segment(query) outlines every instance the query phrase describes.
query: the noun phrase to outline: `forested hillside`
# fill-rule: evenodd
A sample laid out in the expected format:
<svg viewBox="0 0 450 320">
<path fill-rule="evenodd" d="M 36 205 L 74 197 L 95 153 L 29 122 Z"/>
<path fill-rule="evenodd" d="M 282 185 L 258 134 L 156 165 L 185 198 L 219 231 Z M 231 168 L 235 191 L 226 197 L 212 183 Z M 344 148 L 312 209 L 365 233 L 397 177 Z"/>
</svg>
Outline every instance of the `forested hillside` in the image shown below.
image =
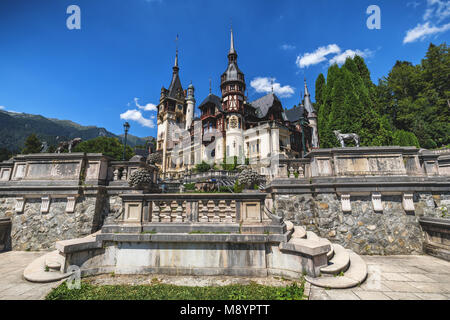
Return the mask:
<svg viewBox="0 0 450 320">
<path fill-rule="evenodd" d="M 20 153 L 24 145 L 24 143 L 28 136 L 35 133 L 40 141 L 46 141 L 48 146 L 57 146 L 59 142 L 68 140 L 79 137 L 86 141 L 98 137 L 115 137 L 122 141 L 123 139 L 122 135 L 118 136 L 110 132 L 103 128 L 99 128 L 95 126 L 83 126 L 68 120 L 62 120 L 46 118 L 42 116 L 22 113 L 15 113 L 0 110 L 0 149 L 7 151 L 14 153 Z M 132 147 L 139 145 L 144 145 L 148 139 L 154 139 L 151 137 L 141 138 L 128 134 L 127 144 Z"/>
</svg>

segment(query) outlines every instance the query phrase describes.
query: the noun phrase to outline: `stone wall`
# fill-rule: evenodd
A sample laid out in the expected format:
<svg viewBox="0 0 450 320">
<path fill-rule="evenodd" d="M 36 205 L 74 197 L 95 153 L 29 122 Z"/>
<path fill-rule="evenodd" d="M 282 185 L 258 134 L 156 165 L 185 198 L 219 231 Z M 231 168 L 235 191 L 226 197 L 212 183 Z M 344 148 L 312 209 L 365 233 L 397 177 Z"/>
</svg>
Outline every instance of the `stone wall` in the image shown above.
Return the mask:
<svg viewBox="0 0 450 320">
<path fill-rule="evenodd" d="M 22 213 L 15 212 L 14 207 L 15 203 L 15 199 L 10 197 L 0 197 L 0 218 L 9 217 L 12 223 L 11 236 L 12 250 L 38 250 L 53 249 L 56 241 L 81 237 L 86 236 L 98 230 L 99 226 L 99 213 L 98 200 L 101 196 L 94 195 L 92 196 L 82 196 L 78 198 L 75 207 L 74 213 L 66 213 L 66 199 L 62 198 L 51 199 L 49 211 L 46 213 L 41 213 L 41 198 L 33 198 L 27 199 Z"/>
<path fill-rule="evenodd" d="M 446 208 L 450 212 L 450 192 L 434 194 L 430 193 L 417 193 L 414 197 L 415 212 L 410 213 L 405 212 L 402 206 L 402 197 L 398 195 L 392 195 L 382 196 L 383 212 L 374 212 L 370 196 L 351 196 L 351 203 L 352 212 L 342 212 L 340 197 L 335 193 L 301 194 L 274 194 L 274 206 L 277 214 L 292 222 L 296 225 L 301 225 L 323 237 L 361 254 L 378 254 L 382 255 L 397 254 L 423 254 L 422 246 L 424 239 L 424 235 L 418 221 L 420 217 L 443 217 Z"/>
</svg>

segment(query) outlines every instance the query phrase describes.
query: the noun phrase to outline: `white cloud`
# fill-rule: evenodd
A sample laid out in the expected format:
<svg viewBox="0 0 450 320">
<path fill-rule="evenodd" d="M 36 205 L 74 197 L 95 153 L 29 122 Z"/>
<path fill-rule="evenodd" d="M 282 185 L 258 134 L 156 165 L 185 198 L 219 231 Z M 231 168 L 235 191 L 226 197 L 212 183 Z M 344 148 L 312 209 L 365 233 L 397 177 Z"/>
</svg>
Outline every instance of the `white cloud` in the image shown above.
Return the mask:
<svg viewBox="0 0 450 320">
<path fill-rule="evenodd" d="M 3 110 L 7 108 L 4 106 L 0 106 L 0 110 Z"/>
<path fill-rule="evenodd" d="M 426 24 L 418 24 L 415 28 L 408 30 L 406 35 L 404 39 L 403 40 L 403 44 L 410 43 L 414 42 L 418 40 L 424 40 L 427 36 L 444 32 L 450 29 L 450 23 L 446 24 L 440 27 L 432 26 L 431 26 L 429 22 L 424 23 Z"/>
<path fill-rule="evenodd" d="M 132 109 L 134 110 L 128 110 L 120 115 L 120 118 L 126 120 L 135 121 L 142 125 L 146 127 L 153 128 L 155 127 L 155 123 L 151 120 L 143 117 L 142 113 L 138 110 L 136 109 Z"/>
<path fill-rule="evenodd" d="M 348 57 L 353 58 L 357 55 L 364 58 L 364 57 L 368 57 L 372 55 L 374 53 L 366 48 L 364 51 L 357 50 L 353 50 L 349 49 L 344 52 L 335 56 L 329 61 L 330 65 L 335 64 L 333 63 L 341 64 L 345 63 L 345 61 Z"/>
<path fill-rule="evenodd" d="M 135 103 L 138 108 L 143 110 L 146 111 L 157 111 L 157 106 L 151 103 L 149 103 L 143 106 L 141 105 L 139 105 L 138 100 L 139 100 L 138 98 L 134 98 Z"/>
<path fill-rule="evenodd" d="M 427 6 L 422 18 L 426 22 L 422 23 L 418 23 L 414 28 L 408 30 L 403 40 L 403 44 L 410 43 L 418 41 L 422 41 L 429 36 L 445 32 L 450 29 L 450 23 L 439 25 L 439 24 L 450 17 L 450 1 L 446 0 L 427 0 Z"/>
<path fill-rule="evenodd" d="M 282 50 L 283 50 L 287 51 L 296 49 L 296 46 L 288 44 L 284 44 L 280 46 Z"/>
<path fill-rule="evenodd" d="M 415 1 L 411 1 L 413 2 L 409 2 L 407 3 L 407 7 L 408 7 L 412 6 L 414 9 L 420 5 L 420 3 Z"/>
<path fill-rule="evenodd" d="M 306 53 L 302 56 L 297 56 L 296 63 L 299 68 L 303 68 L 307 67 L 311 65 L 315 65 L 328 59 L 325 57 L 330 54 L 336 54 L 341 52 L 341 50 L 338 45 L 334 44 L 330 44 L 330 45 L 322 47 L 320 47 L 315 51 L 311 53 Z"/>
<path fill-rule="evenodd" d="M 423 17 L 424 21 L 427 21 L 433 18 L 437 18 L 437 22 L 440 22 L 450 16 L 450 1 L 440 0 L 427 0 L 427 8 Z"/>
<path fill-rule="evenodd" d="M 294 93 L 294 88 L 288 85 L 282 86 L 281 87 L 280 83 L 275 82 L 276 78 L 262 77 L 256 77 L 250 82 L 251 87 L 255 89 L 259 93 L 267 93 L 272 92 L 273 87 L 273 92 L 283 98 L 291 97 Z"/>
</svg>

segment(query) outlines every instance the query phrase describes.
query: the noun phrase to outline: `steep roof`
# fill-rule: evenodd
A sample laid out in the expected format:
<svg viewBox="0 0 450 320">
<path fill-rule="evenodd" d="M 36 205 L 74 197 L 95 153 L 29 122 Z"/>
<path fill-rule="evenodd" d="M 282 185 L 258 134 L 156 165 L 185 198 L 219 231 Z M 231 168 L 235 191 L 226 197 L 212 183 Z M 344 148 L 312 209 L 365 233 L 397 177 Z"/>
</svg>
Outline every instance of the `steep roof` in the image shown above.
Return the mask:
<svg viewBox="0 0 450 320">
<path fill-rule="evenodd" d="M 314 108 L 311 101 L 309 91 L 307 87 L 306 80 L 305 81 L 305 86 L 304 84 L 305 89 L 304 102 L 306 111 L 308 112 L 308 116 L 310 114 L 314 114 L 315 112 Z"/>
<path fill-rule="evenodd" d="M 199 106 L 199 108 L 208 103 L 212 103 L 216 106 L 217 106 L 220 111 L 222 111 L 222 107 L 221 98 L 215 95 L 210 93 L 203 101 Z"/>
<path fill-rule="evenodd" d="M 260 118 L 264 118 L 267 114 L 271 107 L 277 102 L 281 103 L 277 96 L 273 93 L 270 93 L 250 103 L 250 105 L 254 107 L 255 109 L 256 115 Z"/>
<path fill-rule="evenodd" d="M 283 118 L 288 121 L 293 122 L 298 121 L 300 118 L 305 116 L 305 109 L 302 104 L 301 106 L 296 106 L 291 109 L 283 111 L 283 116 L 284 114 Z"/>
<path fill-rule="evenodd" d="M 168 96 L 172 98 L 176 98 L 176 95 L 179 90 L 183 94 L 183 90 L 179 76 L 178 57 L 178 50 L 177 48 L 176 54 L 175 61 L 173 69 L 173 74 L 172 78 L 171 83 L 168 90 Z"/>
</svg>

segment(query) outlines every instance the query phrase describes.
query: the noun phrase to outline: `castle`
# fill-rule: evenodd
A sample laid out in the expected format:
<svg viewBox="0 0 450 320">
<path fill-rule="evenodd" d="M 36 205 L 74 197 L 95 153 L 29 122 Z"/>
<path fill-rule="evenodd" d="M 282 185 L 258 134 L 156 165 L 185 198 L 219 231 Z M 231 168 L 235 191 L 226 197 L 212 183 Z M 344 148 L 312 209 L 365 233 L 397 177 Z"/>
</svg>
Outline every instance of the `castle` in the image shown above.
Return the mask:
<svg viewBox="0 0 450 320">
<path fill-rule="evenodd" d="M 244 73 L 239 69 L 237 61 L 238 56 L 234 46 L 233 31 L 231 30 L 230 48 L 228 54 L 228 66 L 220 78 L 221 97 L 210 93 L 198 107 L 201 113 L 200 119 L 193 116 L 196 102 L 192 82 L 185 91 L 180 82 L 177 48 L 171 83 L 168 89 L 162 87 L 157 118 L 157 142 L 156 151 L 162 153 L 161 173 L 164 177 L 175 178 L 182 172 L 193 169 L 195 165 L 204 162 L 219 165 L 248 163 L 261 174 L 266 174 L 271 161 L 274 157 L 291 158 L 300 158 L 312 149 L 319 147 L 317 124 L 317 116 L 311 102 L 310 96 L 305 80 L 304 96 L 303 103 L 290 109 L 284 109 L 279 98 L 272 92 L 254 101 L 250 102 L 245 94 L 246 86 Z"/>
</svg>

